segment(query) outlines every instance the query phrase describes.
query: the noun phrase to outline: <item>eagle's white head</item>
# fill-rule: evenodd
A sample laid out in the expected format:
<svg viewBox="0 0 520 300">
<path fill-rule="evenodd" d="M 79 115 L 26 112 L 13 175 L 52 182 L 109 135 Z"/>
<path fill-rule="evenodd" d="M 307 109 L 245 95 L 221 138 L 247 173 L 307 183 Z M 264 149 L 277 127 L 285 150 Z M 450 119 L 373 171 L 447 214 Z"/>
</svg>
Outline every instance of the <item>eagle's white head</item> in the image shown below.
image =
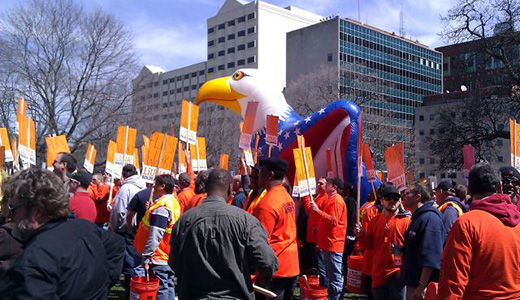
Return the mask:
<svg viewBox="0 0 520 300">
<path fill-rule="evenodd" d="M 195 104 L 199 104 L 205 102 L 211 102 L 219 104 L 232 110 L 240 114 L 244 118 L 248 102 L 257 101 L 259 104 L 254 126 L 254 132 L 264 127 L 267 115 L 273 115 L 277 116 L 282 120 L 287 118 L 292 109 L 286 101 L 284 96 L 281 91 L 274 90 L 273 85 L 269 79 L 256 69 L 239 69 L 230 76 L 218 78 L 208 81 L 202 85 L 198 92 Z"/>
</svg>

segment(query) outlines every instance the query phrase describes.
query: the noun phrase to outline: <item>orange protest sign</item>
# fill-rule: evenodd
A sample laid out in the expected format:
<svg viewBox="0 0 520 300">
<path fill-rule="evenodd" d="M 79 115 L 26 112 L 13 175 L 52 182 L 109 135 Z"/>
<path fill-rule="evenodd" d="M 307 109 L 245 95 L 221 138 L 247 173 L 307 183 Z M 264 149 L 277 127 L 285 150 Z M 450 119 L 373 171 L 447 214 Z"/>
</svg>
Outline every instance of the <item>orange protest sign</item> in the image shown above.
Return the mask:
<svg viewBox="0 0 520 300">
<path fill-rule="evenodd" d="M 512 119 L 509 119 L 510 131 L 510 144 L 511 162 L 511 166 L 516 167 L 516 155 L 517 157 L 516 148 L 516 133 L 515 135 L 516 129 L 516 121 Z"/>
<path fill-rule="evenodd" d="M 6 128 L 0 128 L 0 146 L 3 146 L 4 148 L 4 154 L 3 152 L 5 162 L 9 162 L 13 161 L 13 153 L 12 153 L 7 130 Z"/>
<path fill-rule="evenodd" d="M 116 153 L 127 155 L 133 155 L 135 147 L 136 140 L 136 136 L 137 132 L 136 129 L 126 126 L 118 126 L 117 137 L 116 144 L 117 142 Z"/>
<path fill-rule="evenodd" d="M 178 138 L 168 135 L 166 135 L 165 144 L 164 142 L 163 150 L 159 165 L 159 174 L 171 174 L 177 145 L 178 145 Z"/>
<path fill-rule="evenodd" d="M 313 163 L 312 155 L 310 146 L 305 148 L 297 148 L 293 149 L 293 153 L 295 161 L 296 173 L 298 181 L 299 195 L 303 196 L 316 193 L 316 182 Z"/>
<path fill-rule="evenodd" d="M 305 139 L 303 135 L 299 135 L 298 134 L 297 139 L 298 148 L 304 148 L 305 146 Z"/>
<path fill-rule="evenodd" d="M 332 160 L 331 155 L 331 151 L 329 147 L 326 151 L 327 163 L 327 177 L 331 178 L 333 177 Z"/>
<path fill-rule="evenodd" d="M 245 113 L 239 144 L 239 149 L 249 149 L 251 141 L 255 120 L 258 107 L 258 102 L 253 101 L 248 103 L 246 109 L 246 115 Z"/>
<path fill-rule="evenodd" d="M 186 161 L 185 152 L 182 146 L 180 145 L 179 144 L 178 151 L 178 172 L 179 174 L 187 171 L 187 166 Z"/>
<path fill-rule="evenodd" d="M 28 167 L 36 164 L 36 155 L 35 148 L 36 144 L 35 133 L 35 125 L 34 121 L 25 115 L 20 115 L 19 130 L 19 143 L 18 148 L 19 154 L 21 159 L 24 164 L 24 167 Z"/>
<path fill-rule="evenodd" d="M 179 139 L 184 142 L 191 144 L 196 144 L 196 136 L 198 123 L 199 107 L 196 105 L 186 100 L 182 100 L 182 107 L 180 125 Z"/>
<path fill-rule="evenodd" d="M 114 177 L 116 177 L 115 155 L 117 145 L 115 141 L 110 140 L 108 144 L 107 151 L 107 156 L 105 168 L 105 172 L 109 174 Z"/>
<path fill-rule="evenodd" d="M 16 118 L 18 129 L 19 129 L 20 120 L 20 116 L 25 115 L 26 115 L 27 105 L 26 101 L 22 98 L 20 97 L 18 98 L 17 113 L 17 118 Z"/>
<path fill-rule="evenodd" d="M 58 136 L 53 136 L 47 137 L 45 138 L 47 149 L 47 167 L 51 167 L 52 166 L 54 161 L 60 152 L 70 153 L 70 149 L 67 142 L 65 135 L 62 135 Z"/>
<path fill-rule="evenodd" d="M 219 163 L 219 167 L 223 169 L 228 170 L 228 163 L 229 155 L 227 154 L 221 154 L 220 157 Z"/>
<path fill-rule="evenodd" d="M 177 138 L 158 132 L 154 132 L 149 141 L 148 153 L 146 155 L 146 163 L 143 159 L 143 167 L 142 178 L 149 183 L 153 183 L 156 175 L 165 174 L 170 174 L 174 159 L 177 143 Z"/>
<path fill-rule="evenodd" d="M 199 167 L 199 171 L 206 170 L 207 170 L 206 150 L 206 145 L 205 138 L 203 137 L 197 137 L 197 148 L 198 158 L 197 156 Z"/>
<path fill-rule="evenodd" d="M 12 152 L 13 158 L 13 165 L 14 169 L 18 170 L 20 169 L 19 162 L 19 158 L 17 150 L 17 143 L 16 138 L 12 138 L 11 143 Z"/>
<path fill-rule="evenodd" d="M 385 160 L 387 167 L 387 173 L 388 181 L 392 182 L 396 187 L 399 191 L 404 190 L 406 186 L 404 160 L 404 144 L 401 142 L 390 147 L 385 150 Z"/>
<path fill-rule="evenodd" d="M 266 143 L 270 145 L 277 145 L 278 141 L 278 120 L 279 120 L 278 116 L 268 115 L 267 114 L 266 121 Z"/>
<path fill-rule="evenodd" d="M 259 141 L 259 135 L 256 135 L 255 145 L 254 154 L 254 163 L 256 164 L 258 160 L 257 153 Z"/>
<path fill-rule="evenodd" d="M 515 155 L 515 166 L 518 168 L 520 168 L 520 125 L 519 123 L 515 123 L 515 150 L 516 148 Z"/>
<path fill-rule="evenodd" d="M 134 148 L 133 156 L 134 158 L 133 163 L 134 161 L 134 166 L 135 166 L 138 173 L 139 173 L 140 169 L 139 156 L 138 148 Z"/>
<path fill-rule="evenodd" d="M 148 137 L 145 135 L 143 135 L 143 144 L 141 147 L 141 154 L 143 165 L 146 164 L 147 160 L 146 161 L 146 156 L 148 152 L 150 142 Z"/>
<path fill-rule="evenodd" d="M 375 182 L 376 176 L 371 153 L 369 144 L 363 144 L 363 162 L 364 160 L 367 176 L 368 181 L 372 183 Z"/>
<path fill-rule="evenodd" d="M 94 167 L 97 151 L 93 145 L 89 143 L 87 147 L 87 151 L 86 151 L 84 163 L 83 165 L 86 170 L 91 173 L 93 173 L 94 169 Z"/>
</svg>

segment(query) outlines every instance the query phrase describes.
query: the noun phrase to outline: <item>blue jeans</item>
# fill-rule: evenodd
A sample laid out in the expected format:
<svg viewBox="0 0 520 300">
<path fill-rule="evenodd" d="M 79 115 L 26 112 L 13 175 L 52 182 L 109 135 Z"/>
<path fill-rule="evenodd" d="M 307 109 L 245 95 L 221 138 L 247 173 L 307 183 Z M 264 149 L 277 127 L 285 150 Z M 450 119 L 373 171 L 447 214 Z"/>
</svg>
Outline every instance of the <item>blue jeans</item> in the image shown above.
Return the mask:
<svg viewBox="0 0 520 300">
<path fill-rule="evenodd" d="M 151 265 L 151 272 L 155 277 L 159 279 L 159 287 L 157 293 L 156 300 L 166 300 L 175 299 L 174 275 L 173 270 L 167 265 Z"/>
<path fill-rule="evenodd" d="M 322 273 L 322 269 L 320 268 L 320 277 L 324 280 L 319 282 L 321 283 L 327 288 L 328 292 L 328 299 L 335 300 L 343 299 L 343 288 L 344 280 L 342 271 L 342 267 L 343 253 L 332 252 L 328 251 L 320 251 L 320 258 L 322 261 L 325 273 Z"/>
</svg>

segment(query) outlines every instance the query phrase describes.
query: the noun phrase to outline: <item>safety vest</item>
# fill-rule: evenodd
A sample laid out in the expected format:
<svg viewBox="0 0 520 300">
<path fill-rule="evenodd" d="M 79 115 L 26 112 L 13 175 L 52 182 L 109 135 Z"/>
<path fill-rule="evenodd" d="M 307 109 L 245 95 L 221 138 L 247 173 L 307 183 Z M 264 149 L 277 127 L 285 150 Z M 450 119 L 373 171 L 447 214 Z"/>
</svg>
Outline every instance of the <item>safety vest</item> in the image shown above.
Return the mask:
<svg viewBox="0 0 520 300">
<path fill-rule="evenodd" d="M 363 205 L 360 209 L 360 220 L 364 218 L 363 217 L 367 210 L 375 205 L 375 201 L 370 201 L 372 202 L 369 202 Z"/>
<path fill-rule="evenodd" d="M 262 198 L 266 195 L 267 191 L 268 190 L 264 189 L 261 194 L 256 197 L 251 204 L 247 210 L 248 213 L 252 214 L 254 210 Z"/>
<path fill-rule="evenodd" d="M 463 215 L 463 211 L 458 204 L 452 201 L 447 201 L 440 206 L 439 206 L 438 210 L 441 212 L 443 212 L 446 208 L 447 206 L 451 206 L 457 210 L 458 214 L 459 217 Z"/>
<path fill-rule="evenodd" d="M 134 241 L 134 246 L 138 253 L 142 254 L 149 237 L 150 225 L 150 214 L 156 209 L 160 207 L 164 207 L 169 211 L 171 218 L 165 230 L 165 232 L 157 248 L 152 256 L 152 260 L 161 261 L 168 261 L 170 250 L 170 244 L 171 234 L 173 226 L 180 216 L 181 212 L 180 206 L 176 197 L 172 194 L 166 194 L 157 200 L 148 208 L 139 225 Z"/>
</svg>

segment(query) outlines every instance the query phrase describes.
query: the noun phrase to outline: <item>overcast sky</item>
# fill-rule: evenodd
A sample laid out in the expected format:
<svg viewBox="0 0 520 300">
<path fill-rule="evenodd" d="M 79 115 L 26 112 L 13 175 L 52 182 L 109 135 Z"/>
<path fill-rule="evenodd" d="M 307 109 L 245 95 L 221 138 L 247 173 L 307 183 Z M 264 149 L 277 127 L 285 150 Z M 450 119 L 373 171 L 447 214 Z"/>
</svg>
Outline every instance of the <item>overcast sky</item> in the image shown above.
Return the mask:
<svg viewBox="0 0 520 300">
<path fill-rule="evenodd" d="M 206 20 L 215 15 L 225 0 L 74 0 L 81 3 L 87 10 L 99 6 L 112 13 L 125 24 L 134 37 L 135 47 L 141 63 L 159 66 L 165 69 L 169 70 L 205 60 L 207 53 L 206 34 Z M 404 14 L 404 24 L 406 36 L 434 48 L 445 44 L 438 34 L 441 29 L 440 17 L 454 4 L 452 0 L 359 0 L 361 21 L 390 32 L 399 32 L 399 13 L 402 6 Z M 266 0 L 266 2 L 283 7 L 291 5 L 325 16 L 336 15 L 358 19 L 358 0 Z M 8 9 L 20 0 L 0 0 L 0 12 Z"/>
</svg>

